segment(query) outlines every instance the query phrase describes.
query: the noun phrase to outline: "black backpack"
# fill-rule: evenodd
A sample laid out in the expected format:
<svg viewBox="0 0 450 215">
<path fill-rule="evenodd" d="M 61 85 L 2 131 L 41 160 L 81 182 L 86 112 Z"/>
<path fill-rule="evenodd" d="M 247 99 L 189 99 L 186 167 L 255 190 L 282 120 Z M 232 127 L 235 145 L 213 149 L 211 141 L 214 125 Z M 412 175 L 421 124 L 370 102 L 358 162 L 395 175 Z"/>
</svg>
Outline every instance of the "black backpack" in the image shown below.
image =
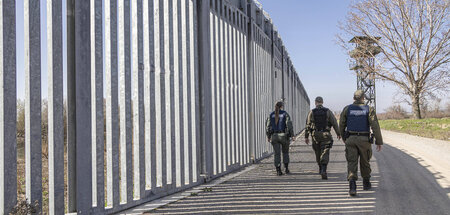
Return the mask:
<svg viewBox="0 0 450 215">
<path fill-rule="evenodd" d="M 315 130 L 320 131 L 325 131 L 328 125 L 328 123 L 327 114 L 328 110 L 329 109 L 321 107 L 323 108 L 316 108 L 312 110 L 314 118 L 315 124 Z"/>
</svg>

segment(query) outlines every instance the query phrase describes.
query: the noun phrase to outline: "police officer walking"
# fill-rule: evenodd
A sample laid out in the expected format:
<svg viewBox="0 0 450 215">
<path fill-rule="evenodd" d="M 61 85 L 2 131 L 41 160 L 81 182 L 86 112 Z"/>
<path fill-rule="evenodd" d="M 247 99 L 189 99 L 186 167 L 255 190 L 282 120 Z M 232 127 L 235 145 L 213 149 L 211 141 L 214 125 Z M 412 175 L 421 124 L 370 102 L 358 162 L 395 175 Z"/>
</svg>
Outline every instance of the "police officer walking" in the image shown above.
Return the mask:
<svg viewBox="0 0 450 215">
<path fill-rule="evenodd" d="M 335 117 L 333 113 L 327 108 L 323 107 L 323 98 L 319 96 L 315 99 L 315 103 L 316 107 L 308 114 L 306 125 L 305 136 L 305 140 L 306 144 L 309 144 L 309 135 L 311 134 L 313 144 L 312 145 L 314 152 L 315 150 L 316 161 L 319 167 L 319 173 L 324 180 L 328 179 L 327 174 L 327 167 L 329 160 L 329 154 L 333 144 L 333 140 L 332 136 L 330 132 L 332 126 L 335 131 L 339 140 L 341 137 L 337 122 Z"/>
<path fill-rule="evenodd" d="M 289 160 L 289 147 L 291 139 L 294 135 L 293 131 L 293 127 L 291 119 L 288 113 L 283 110 L 284 105 L 281 101 L 276 103 L 275 107 L 275 111 L 270 114 L 266 121 L 266 133 L 268 140 L 272 144 L 274 151 L 274 163 L 276 168 L 277 174 L 279 176 L 283 174 L 281 170 L 281 151 L 283 154 L 283 161 L 285 168 L 286 175 L 290 173 L 288 168 Z"/>
<path fill-rule="evenodd" d="M 358 166 L 358 157 L 360 160 L 361 175 L 363 179 L 363 190 L 371 190 L 371 184 L 370 179 L 371 175 L 370 160 L 372 156 L 372 150 L 371 143 L 373 143 L 373 136 L 376 139 L 377 151 L 381 150 L 383 142 L 381 133 L 377 117 L 374 108 L 364 104 L 364 92 L 361 90 L 357 90 L 354 94 L 354 103 L 345 107 L 341 114 L 339 123 L 340 131 L 343 135 L 343 139 L 345 143 L 346 149 L 345 148 L 348 170 L 349 192 L 351 196 L 356 196 L 356 181 L 358 178 L 357 172 Z M 373 135 L 369 132 L 371 127 Z"/>
</svg>

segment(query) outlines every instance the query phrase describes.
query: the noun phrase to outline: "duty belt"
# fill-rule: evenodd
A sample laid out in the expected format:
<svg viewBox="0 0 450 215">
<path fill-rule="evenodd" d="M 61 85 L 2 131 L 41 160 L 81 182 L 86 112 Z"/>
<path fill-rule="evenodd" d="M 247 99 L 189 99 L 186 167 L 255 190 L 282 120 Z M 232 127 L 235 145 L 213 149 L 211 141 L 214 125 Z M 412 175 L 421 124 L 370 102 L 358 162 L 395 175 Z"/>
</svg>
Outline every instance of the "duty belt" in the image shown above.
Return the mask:
<svg viewBox="0 0 450 215">
<path fill-rule="evenodd" d="M 285 133 L 285 131 L 275 131 L 272 133 Z"/>
<path fill-rule="evenodd" d="M 315 129 L 315 131 L 324 132 L 330 132 L 330 130 L 326 129 Z"/>
<path fill-rule="evenodd" d="M 366 132 L 349 132 L 349 135 L 352 136 L 368 136 L 366 137 L 370 136 L 370 133 Z"/>
</svg>

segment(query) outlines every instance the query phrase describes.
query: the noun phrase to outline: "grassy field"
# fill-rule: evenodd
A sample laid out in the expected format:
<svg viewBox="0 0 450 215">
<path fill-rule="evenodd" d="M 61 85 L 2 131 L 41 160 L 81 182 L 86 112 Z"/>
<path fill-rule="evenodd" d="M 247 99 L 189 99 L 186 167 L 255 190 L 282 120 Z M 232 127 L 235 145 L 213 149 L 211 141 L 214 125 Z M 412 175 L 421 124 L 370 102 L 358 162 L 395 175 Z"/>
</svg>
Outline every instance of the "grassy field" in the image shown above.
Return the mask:
<svg viewBox="0 0 450 215">
<path fill-rule="evenodd" d="M 437 139 L 450 141 L 450 118 L 443 118 L 439 119 L 435 118 L 430 118 L 426 119 L 413 119 L 391 120 L 380 120 L 380 125 L 382 129 L 400 132 L 419 136 Z"/>
</svg>

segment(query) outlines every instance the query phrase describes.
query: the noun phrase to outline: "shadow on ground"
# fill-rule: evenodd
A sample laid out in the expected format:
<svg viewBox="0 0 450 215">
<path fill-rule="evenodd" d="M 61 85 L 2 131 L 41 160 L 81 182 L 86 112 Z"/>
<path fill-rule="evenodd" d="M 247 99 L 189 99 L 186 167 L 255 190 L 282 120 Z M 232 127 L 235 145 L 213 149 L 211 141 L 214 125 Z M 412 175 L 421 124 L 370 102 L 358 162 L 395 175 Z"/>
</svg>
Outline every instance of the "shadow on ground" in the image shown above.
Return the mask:
<svg viewBox="0 0 450 215">
<path fill-rule="evenodd" d="M 280 176 L 276 176 L 273 164 L 273 156 L 261 161 L 256 168 L 205 191 L 193 194 L 179 201 L 148 212 L 152 214 L 288 214 L 447 214 L 449 210 L 450 202 L 446 194 L 450 191 L 440 188 L 432 174 L 419 164 L 417 160 L 405 153 L 392 147 L 385 146 L 381 153 L 376 153 L 371 162 L 372 168 L 372 181 L 373 189 L 369 191 L 363 191 L 361 181 L 358 181 L 358 197 L 348 197 L 348 183 L 346 179 L 346 165 L 344 152 L 345 146 L 341 141 L 336 141 L 330 156 L 329 173 L 329 180 L 321 180 L 318 171 L 311 146 L 305 145 L 304 142 L 296 141 L 291 147 L 291 163 L 290 167 L 292 174 Z"/>
</svg>

